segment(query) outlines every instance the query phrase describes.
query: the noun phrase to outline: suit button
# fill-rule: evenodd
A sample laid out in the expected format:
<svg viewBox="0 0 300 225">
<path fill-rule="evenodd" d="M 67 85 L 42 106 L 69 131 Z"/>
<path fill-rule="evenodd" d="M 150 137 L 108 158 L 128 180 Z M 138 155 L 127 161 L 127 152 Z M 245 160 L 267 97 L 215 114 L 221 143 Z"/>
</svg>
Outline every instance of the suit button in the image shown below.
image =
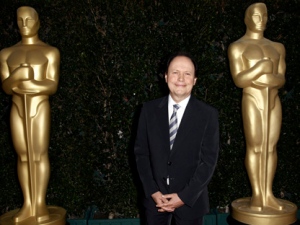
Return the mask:
<svg viewBox="0 0 300 225">
<path fill-rule="evenodd" d="M 170 166 L 171 164 L 172 166 L 172 161 L 171 163 L 170 161 L 166 164 Z"/>
</svg>

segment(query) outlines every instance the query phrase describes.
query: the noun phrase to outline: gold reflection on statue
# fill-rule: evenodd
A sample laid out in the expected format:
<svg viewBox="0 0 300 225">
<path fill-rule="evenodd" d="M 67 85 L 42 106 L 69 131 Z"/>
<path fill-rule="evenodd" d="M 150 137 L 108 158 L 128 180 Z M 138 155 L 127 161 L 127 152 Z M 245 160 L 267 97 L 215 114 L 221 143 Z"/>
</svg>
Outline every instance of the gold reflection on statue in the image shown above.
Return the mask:
<svg viewBox="0 0 300 225">
<path fill-rule="evenodd" d="M 38 32 L 40 25 L 39 17 L 36 11 L 30 7 L 24 6 L 17 9 L 17 22 L 22 40 L 13 46 L 1 50 L 0 55 L 0 70 L 3 89 L 7 94 L 12 95 L 12 104 L 10 116 L 11 133 L 13 144 L 18 156 L 18 164 L 17 169 L 20 185 L 23 193 L 24 201 L 22 208 L 8 213 L 0 217 L 0 224 L 12 224 L 16 223 L 21 224 L 65 224 L 65 211 L 59 207 L 48 207 L 46 204 L 46 192 L 50 174 L 50 167 L 48 155 L 48 151 L 50 135 L 50 114 L 49 95 L 54 94 L 57 90 L 59 75 L 60 54 L 57 49 L 41 41 L 38 36 Z"/>
<path fill-rule="evenodd" d="M 245 223 L 254 224 L 269 224 L 265 221 L 271 220 L 272 225 L 281 224 L 279 225 L 290 224 L 296 220 L 296 206 L 291 203 L 275 198 L 272 191 L 272 186 L 277 164 L 277 152 L 276 147 L 280 134 L 282 116 L 281 105 L 277 90 L 284 85 L 286 68 L 285 59 L 285 47 L 280 43 L 274 42 L 264 38 L 264 30 L 266 29 L 267 17 L 267 9 L 265 3 L 254 3 L 246 9 L 244 22 L 247 28 L 245 35 L 230 45 L 228 51 L 231 72 L 234 82 L 239 88 L 243 88 L 242 107 L 242 113 L 245 137 L 246 139 L 246 153 L 245 164 L 251 185 L 252 189 L 252 197 L 250 198 L 236 200 L 232 203 L 233 209 L 233 216 Z M 258 214 L 265 220 L 255 220 Z M 286 217 L 287 214 L 291 214 L 282 221 L 278 217 Z M 278 215 L 274 220 L 274 215 Z"/>
</svg>

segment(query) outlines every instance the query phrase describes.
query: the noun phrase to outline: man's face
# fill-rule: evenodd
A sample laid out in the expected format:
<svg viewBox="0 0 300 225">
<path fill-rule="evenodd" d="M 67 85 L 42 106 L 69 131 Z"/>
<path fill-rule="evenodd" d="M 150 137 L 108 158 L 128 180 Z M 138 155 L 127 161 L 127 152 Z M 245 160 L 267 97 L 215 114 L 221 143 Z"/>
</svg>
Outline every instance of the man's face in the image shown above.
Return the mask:
<svg viewBox="0 0 300 225">
<path fill-rule="evenodd" d="M 258 32 L 263 31 L 266 29 L 267 20 L 268 20 L 267 10 L 264 4 L 258 4 L 253 7 L 253 8 L 249 10 L 249 12 L 247 16 L 246 23 L 248 29 L 254 32 Z"/>
<path fill-rule="evenodd" d="M 39 25 L 39 20 L 36 11 L 29 7 L 22 7 L 18 9 L 17 14 L 17 22 L 21 35 L 26 37 L 30 37 L 35 35 L 38 33 Z"/>
<path fill-rule="evenodd" d="M 195 68 L 193 62 L 188 57 L 182 56 L 176 56 L 171 62 L 165 75 L 165 79 L 168 85 L 171 97 L 172 97 L 175 102 L 179 102 L 183 100 L 191 94 L 192 89 L 195 84 L 197 79 L 195 76 Z"/>
</svg>

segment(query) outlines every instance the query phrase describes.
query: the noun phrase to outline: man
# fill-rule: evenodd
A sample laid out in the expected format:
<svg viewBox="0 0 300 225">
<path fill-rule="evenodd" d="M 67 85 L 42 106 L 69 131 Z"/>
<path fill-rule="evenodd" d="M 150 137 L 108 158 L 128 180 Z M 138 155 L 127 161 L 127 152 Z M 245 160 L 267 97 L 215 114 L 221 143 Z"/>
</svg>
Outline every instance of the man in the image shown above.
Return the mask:
<svg viewBox="0 0 300 225">
<path fill-rule="evenodd" d="M 37 12 L 32 7 L 20 7 L 17 11 L 17 21 L 22 40 L 14 46 L 4 49 L 0 53 L 0 64 L 1 68 L 0 73 L 4 91 L 8 94 L 12 96 L 12 103 L 10 119 L 12 138 L 15 149 L 18 155 L 18 175 L 24 198 L 24 203 L 22 208 L 14 217 L 14 222 L 20 222 L 30 217 L 35 217 L 38 222 L 44 221 L 49 219 L 49 213 L 45 203 L 46 191 L 50 173 L 48 154 L 50 123 L 50 109 L 48 96 L 56 92 L 59 78 L 59 65 L 60 55 L 57 49 L 46 44 L 38 39 L 38 32 L 40 24 Z"/>
<path fill-rule="evenodd" d="M 245 164 L 252 188 L 252 196 L 250 204 L 251 209 L 257 211 L 262 211 L 266 206 L 278 210 L 284 209 L 277 201 L 272 192 L 272 184 L 276 169 L 277 163 L 277 158 L 276 145 L 279 138 L 282 117 L 280 100 L 278 96 L 278 89 L 284 85 L 285 81 L 284 75 L 286 70 L 285 57 L 285 50 L 283 45 L 264 38 L 264 30 L 266 29 L 267 17 L 267 9 L 265 4 L 261 3 L 256 3 L 248 7 L 245 13 L 245 23 L 247 27 L 246 34 L 241 38 L 229 46 L 228 52 L 231 72 L 234 82 L 238 87 L 243 88 L 242 111 L 247 150 L 246 155 Z"/>
<path fill-rule="evenodd" d="M 171 215 L 173 215 L 177 225 L 189 225 L 193 224 L 201 225 L 203 216 L 209 211 L 209 203 L 207 186 L 213 174 L 217 160 L 219 148 L 219 138 L 218 115 L 217 110 L 191 96 L 191 91 L 197 80 L 196 74 L 197 66 L 189 55 L 184 53 L 178 53 L 170 58 L 167 66 L 167 70 L 165 74 L 165 80 L 168 85 L 169 91 L 169 96 L 154 100 L 144 104 L 140 116 L 135 146 L 135 151 L 137 167 L 144 190 L 145 194 L 144 204 L 146 211 L 146 219 L 148 225 L 167 225 Z M 178 108 L 176 113 L 172 113 L 174 107 Z"/>
</svg>

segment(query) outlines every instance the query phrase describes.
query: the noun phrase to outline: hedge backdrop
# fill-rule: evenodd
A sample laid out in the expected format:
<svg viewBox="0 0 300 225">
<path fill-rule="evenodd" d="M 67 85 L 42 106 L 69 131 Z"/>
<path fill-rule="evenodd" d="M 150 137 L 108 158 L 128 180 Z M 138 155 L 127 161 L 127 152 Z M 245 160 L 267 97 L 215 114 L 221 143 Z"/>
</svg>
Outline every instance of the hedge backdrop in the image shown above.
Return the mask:
<svg viewBox="0 0 300 225">
<path fill-rule="evenodd" d="M 51 166 L 51 176 L 47 194 L 47 204 L 58 205 L 68 210 L 68 218 L 82 217 L 89 207 L 93 206 L 106 216 L 109 212 L 119 217 L 137 217 L 140 209 L 139 198 L 141 191 L 133 157 L 133 143 L 135 136 L 138 114 L 142 103 L 166 94 L 166 87 L 161 78 L 163 62 L 170 53 L 180 50 L 190 51 L 195 57 L 200 67 L 199 80 L 193 91 L 196 96 L 217 108 L 220 114 L 220 155 L 215 173 L 209 186 L 211 207 L 225 206 L 235 199 L 252 195 L 244 165 L 245 147 L 241 116 L 241 90 L 234 85 L 229 70 L 227 52 L 228 45 L 242 36 L 246 29 L 243 21 L 245 9 L 254 1 L 242 0 L 67 0 L 2 0 L 0 10 L 0 49 L 11 46 L 20 40 L 16 20 L 16 11 L 19 6 L 26 5 L 34 7 L 39 14 L 41 22 L 40 37 L 43 41 L 58 48 L 61 53 L 61 68 L 58 92 L 50 98 L 52 115 L 51 140 L 49 150 Z M 283 43 L 286 47 L 287 57 L 286 85 L 280 90 L 283 112 L 283 120 L 281 134 L 278 146 L 278 165 L 273 187 L 274 194 L 279 198 L 287 199 L 295 203 L 300 203 L 300 186 L 299 182 L 300 158 L 299 148 L 300 140 L 299 102 L 300 96 L 300 80 L 299 39 L 300 35 L 299 0 L 266 0 L 269 18 L 265 35 L 269 39 Z M 1 214 L 21 206 L 23 200 L 16 174 L 16 155 L 11 143 L 9 121 L 11 97 L 0 91 L 0 172 L 0 210 Z"/>
</svg>

